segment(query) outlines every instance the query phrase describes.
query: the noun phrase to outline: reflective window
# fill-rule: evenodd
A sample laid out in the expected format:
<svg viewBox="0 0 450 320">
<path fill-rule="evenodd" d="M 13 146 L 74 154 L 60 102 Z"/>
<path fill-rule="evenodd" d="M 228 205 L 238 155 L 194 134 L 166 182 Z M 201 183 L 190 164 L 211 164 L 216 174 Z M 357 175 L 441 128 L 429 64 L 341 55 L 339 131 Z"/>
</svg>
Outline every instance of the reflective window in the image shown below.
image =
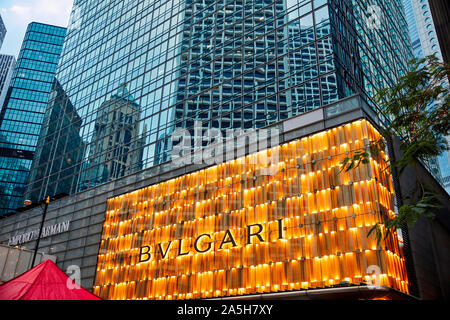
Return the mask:
<svg viewBox="0 0 450 320">
<path fill-rule="evenodd" d="M 214 128 L 224 136 L 228 130 L 246 130 L 264 127 L 356 93 L 371 97 L 374 88 L 393 82 L 407 64 L 398 56 L 407 56 L 406 38 L 398 24 L 405 23 L 399 7 L 382 3 L 383 14 L 388 17 L 382 29 L 369 29 L 363 22 L 365 1 L 287 0 L 280 1 L 262 0 L 253 1 L 223 0 L 161 0 L 153 1 L 136 0 L 132 1 L 77 1 L 79 19 L 69 29 L 48 108 L 28 190 L 30 197 L 38 198 L 47 193 L 74 193 L 170 161 L 172 149 L 180 141 L 172 141 L 172 133 L 182 130 L 193 136 L 197 123 L 203 130 Z M 386 42 L 400 54 L 386 48 Z"/>
<path fill-rule="evenodd" d="M 0 122 L 0 215 L 10 212 L 15 209 L 23 206 L 23 197 L 26 190 L 27 181 L 44 119 L 44 115 L 53 85 L 56 71 L 66 32 L 65 28 L 35 23 L 31 23 L 27 28 L 14 73 L 9 88 L 9 95 L 5 101 Z"/>
</svg>

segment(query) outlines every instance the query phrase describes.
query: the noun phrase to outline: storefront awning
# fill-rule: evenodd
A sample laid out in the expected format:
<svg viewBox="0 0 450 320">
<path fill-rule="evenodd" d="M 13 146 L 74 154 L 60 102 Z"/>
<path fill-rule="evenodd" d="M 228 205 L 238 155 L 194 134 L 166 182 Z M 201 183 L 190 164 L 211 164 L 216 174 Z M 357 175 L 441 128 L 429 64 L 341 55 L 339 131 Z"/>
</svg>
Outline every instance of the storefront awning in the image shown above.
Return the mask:
<svg viewBox="0 0 450 320">
<path fill-rule="evenodd" d="M 101 300 L 101 299 L 80 286 L 78 286 L 61 270 L 50 260 L 46 260 L 30 270 L 0 286 L 0 300 Z"/>
</svg>

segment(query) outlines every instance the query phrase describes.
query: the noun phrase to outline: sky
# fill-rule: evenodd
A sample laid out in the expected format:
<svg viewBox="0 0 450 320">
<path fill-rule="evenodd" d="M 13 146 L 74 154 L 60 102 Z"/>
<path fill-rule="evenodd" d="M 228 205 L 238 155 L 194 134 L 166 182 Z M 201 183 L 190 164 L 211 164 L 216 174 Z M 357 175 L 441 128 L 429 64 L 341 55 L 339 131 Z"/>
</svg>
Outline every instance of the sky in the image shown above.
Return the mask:
<svg viewBox="0 0 450 320">
<path fill-rule="evenodd" d="M 37 22 L 55 25 L 63 27 L 67 27 L 73 2 L 73 0 L 0 0 L 0 13 L 7 29 L 7 33 L 0 52 L 2 54 L 14 55 L 17 58 L 25 33 L 27 27 L 30 22 Z"/>
</svg>

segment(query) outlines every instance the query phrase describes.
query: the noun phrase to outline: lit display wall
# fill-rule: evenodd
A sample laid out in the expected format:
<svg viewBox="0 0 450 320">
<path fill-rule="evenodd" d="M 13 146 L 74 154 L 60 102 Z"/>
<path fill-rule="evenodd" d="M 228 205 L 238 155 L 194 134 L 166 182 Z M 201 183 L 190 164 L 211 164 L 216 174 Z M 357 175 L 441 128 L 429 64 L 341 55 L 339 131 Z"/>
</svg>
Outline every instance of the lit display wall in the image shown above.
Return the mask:
<svg viewBox="0 0 450 320">
<path fill-rule="evenodd" d="M 408 284 L 404 262 L 396 234 L 389 237 L 378 247 L 374 236 L 366 236 L 374 224 L 394 214 L 393 188 L 389 172 L 383 171 L 381 159 L 372 157 L 370 162 L 348 172 L 340 172 L 340 164 L 343 159 L 379 137 L 379 133 L 365 119 L 290 142 L 283 145 L 138 190 L 134 192 L 109 199 L 99 255 L 94 293 L 106 299 L 191 299 L 318 288 L 336 285 L 342 281 L 357 284 L 374 279 L 370 266 L 377 266 L 379 283 L 408 293 Z M 270 156 L 277 152 L 280 160 L 270 165 L 272 174 L 261 174 L 267 170 L 261 166 L 260 157 Z"/>
</svg>

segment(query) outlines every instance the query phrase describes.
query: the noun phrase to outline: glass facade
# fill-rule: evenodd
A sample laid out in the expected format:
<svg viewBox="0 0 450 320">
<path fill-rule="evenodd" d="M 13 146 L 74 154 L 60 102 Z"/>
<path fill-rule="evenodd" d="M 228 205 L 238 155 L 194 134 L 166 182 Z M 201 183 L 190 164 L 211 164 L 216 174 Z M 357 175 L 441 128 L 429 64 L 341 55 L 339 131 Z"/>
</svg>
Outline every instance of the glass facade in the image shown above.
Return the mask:
<svg viewBox="0 0 450 320">
<path fill-rule="evenodd" d="M 423 58 L 430 55 L 435 55 L 439 60 L 443 60 L 441 49 L 437 39 L 436 31 L 428 0 L 404 0 L 404 6 L 407 16 L 407 20 L 409 28 L 409 33 L 413 47 L 415 58 Z M 448 152 L 445 152 L 435 159 L 431 159 L 427 164 L 430 171 L 440 182 L 450 195 L 450 157 Z M 445 140 L 450 141 L 450 136 L 447 136 Z M 449 85 L 447 81 L 445 85 Z"/>
<path fill-rule="evenodd" d="M 160 300 L 183 299 L 195 299 L 333 287 L 345 281 L 353 285 L 370 284 L 372 267 L 378 266 L 380 275 L 379 284 L 408 293 L 409 289 L 405 260 L 395 232 L 378 244 L 374 234 L 366 236 L 374 224 L 394 215 L 394 196 L 392 179 L 386 164 L 389 159 L 384 152 L 370 159 L 368 163 L 343 174 L 339 173 L 339 165 L 347 152 L 353 154 L 371 141 L 382 137 L 367 120 L 359 120 L 249 155 L 109 199 L 102 231 L 94 293 L 105 299 L 155 299 Z M 264 163 L 256 160 L 274 153 L 279 155 L 278 161 Z"/>
<path fill-rule="evenodd" d="M 0 117 L 0 214 L 4 214 L 23 205 L 23 198 L 27 181 L 49 97 L 55 77 L 56 68 L 58 63 L 64 40 L 66 29 L 59 27 L 37 23 L 30 23 L 27 29 L 10 85 Z"/>
<path fill-rule="evenodd" d="M 16 64 L 16 60 L 14 56 L 0 54 L 0 111 L 3 106 L 12 76 Z"/>
<path fill-rule="evenodd" d="M 406 74 L 408 70 L 408 63 L 413 57 L 406 19 L 402 3 L 400 0 L 395 1 L 373 0 L 369 1 L 353 0 L 356 30 L 358 35 L 359 51 L 359 55 L 361 60 L 363 79 L 361 83 L 365 92 L 372 97 L 375 93 L 376 89 L 393 86 L 398 78 Z"/>
<path fill-rule="evenodd" d="M 1 16 L 1 13 L 0 16 L 0 50 L 1 48 L 6 35 L 7 30 L 6 29 L 5 25 Z"/>
<path fill-rule="evenodd" d="M 413 0 L 403 0 L 403 4 L 406 16 L 408 26 L 408 30 L 414 55 L 416 57 L 423 57 L 423 54 L 417 26 L 414 14 L 412 3 Z"/>
<path fill-rule="evenodd" d="M 342 98 L 358 93 L 369 99 L 377 87 L 388 85 L 407 70 L 407 62 L 410 52 L 405 19 L 400 1 L 368 1 L 380 9 L 383 17 L 380 28 L 371 28 L 367 23 L 367 1 L 349 0 L 310 0 L 246 1 L 242 0 L 96 1 L 79 0 L 74 2 L 72 21 L 75 27 L 69 28 L 57 74 L 58 88 L 53 91 L 47 111 L 28 190 L 28 198 L 37 199 L 53 194 L 77 192 L 105 182 L 171 160 L 172 134 L 177 129 L 193 130 L 196 122 L 200 122 L 203 129 L 230 130 L 246 130 L 263 127 L 322 106 Z M 59 150 L 49 156 L 43 149 Z M 54 104 L 59 105 L 58 112 L 51 109 Z M 63 119 L 77 119 L 63 124 Z M 65 156 L 73 154 L 69 163 Z"/>
</svg>

